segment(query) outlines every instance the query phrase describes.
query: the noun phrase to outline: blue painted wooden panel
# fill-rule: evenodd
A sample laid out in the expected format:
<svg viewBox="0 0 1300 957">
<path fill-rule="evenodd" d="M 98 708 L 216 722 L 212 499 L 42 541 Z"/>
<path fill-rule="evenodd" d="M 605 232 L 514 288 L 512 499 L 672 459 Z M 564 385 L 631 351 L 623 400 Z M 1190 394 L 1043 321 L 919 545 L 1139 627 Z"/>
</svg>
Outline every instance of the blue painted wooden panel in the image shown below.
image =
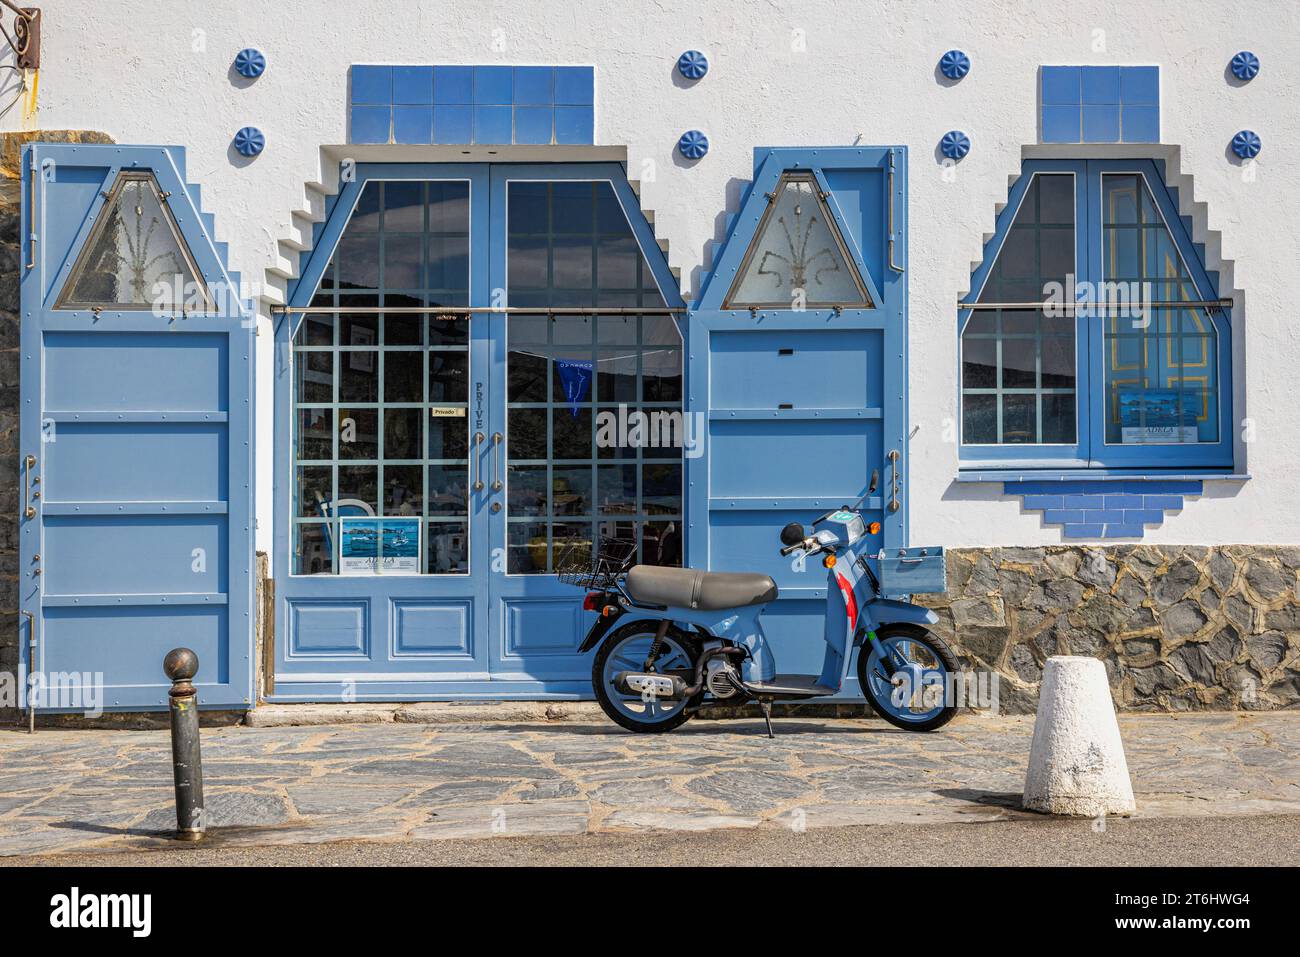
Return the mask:
<svg viewBox="0 0 1300 957">
<path fill-rule="evenodd" d="M 528 671 L 535 657 L 566 656 L 565 671 L 577 675 L 590 672 L 589 663 L 574 659 L 574 653 L 590 622 L 589 613 L 582 612 L 580 600 L 561 594 L 552 597 L 532 599 L 524 598 L 503 601 L 505 628 L 503 658 L 517 660 L 512 663 L 512 669 Z M 551 677 L 553 669 L 548 666 L 544 669 Z"/>
<path fill-rule="evenodd" d="M 197 683 L 201 701 L 222 697 L 231 679 L 229 608 L 224 605 L 192 605 L 177 607 L 98 607 L 94 608 L 50 607 L 45 610 L 43 623 L 44 635 L 37 667 L 46 673 L 102 673 L 106 681 L 103 703 L 107 708 L 139 707 L 134 702 L 142 693 L 164 700 L 171 685 L 162 671 L 161 662 L 166 653 L 179 645 L 193 649 L 204 664 Z M 129 675 L 130 687 L 115 686 L 112 677 Z"/>
<path fill-rule="evenodd" d="M 393 602 L 390 617 L 392 624 L 392 655 L 396 657 L 425 657 L 438 658 L 457 657 L 469 660 L 473 658 L 472 644 L 474 635 L 473 616 L 473 604 L 469 601 L 436 603 L 425 600 L 400 600 Z"/>
<path fill-rule="evenodd" d="M 91 332 L 83 333 L 52 333 L 46 337 L 46 411 L 133 411 L 144 410 L 218 412 L 228 410 L 229 382 L 226 334 L 126 334 L 115 332 Z"/>
<path fill-rule="evenodd" d="M 242 708 L 250 705 L 253 664 L 252 500 L 253 324 L 239 293 L 239 276 L 226 270 L 225 247 L 212 241 L 212 220 L 198 206 L 199 190 L 184 182 L 184 152 L 176 148 L 40 143 L 24 149 L 23 234 L 38 222 L 35 261 L 22 275 L 21 455 L 34 457 L 29 479 L 42 490 L 34 517 L 20 524 L 20 608 L 35 616 L 37 646 L 33 662 L 22 640 L 23 664 L 39 669 L 99 673 L 106 707 L 132 710 L 164 708 L 168 684 L 160 667 L 165 652 L 183 644 L 198 652 L 201 707 Z M 207 313 L 182 316 L 165 304 L 146 310 L 53 308 L 119 174 L 151 173 L 216 308 Z M 45 699 L 36 706 L 60 711 L 59 702 Z M 35 210 L 30 186 L 36 175 Z"/>
<path fill-rule="evenodd" d="M 713 498 L 745 497 L 824 496 L 852 501 L 864 492 L 881 443 L 881 422 L 855 419 L 827 421 L 779 418 L 772 420 L 716 420 L 710 423 L 710 493 Z"/>
<path fill-rule="evenodd" d="M 44 494 L 46 504 L 140 500 L 163 502 L 224 502 L 229 484 L 227 427 L 225 423 L 144 423 L 86 422 L 55 422 L 51 441 L 47 442 L 47 476 Z M 134 455 L 120 455 L 121 448 L 132 448 Z"/>
<path fill-rule="evenodd" d="M 716 409 L 777 409 L 784 403 L 798 409 L 879 409 L 882 399 L 882 381 L 879 373 L 883 332 L 876 330 L 807 330 L 789 331 L 717 332 L 711 338 L 710 367 L 712 386 L 711 405 Z"/>
<path fill-rule="evenodd" d="M 226 517 L 163 514 L 86 516 L 73 513 L 45 516 L 45 590 L 47 595 L 98 595 L 224 593 L 228 579 Z"/>
<path fill-rule="evenodd" d="M 300 601 L 292 600 L 287 602 L 288 628 L 287 654 L 291 657 L 305 657 L 323 655 L 364 657 L 368 654 L 369 630 L 369 602 L 364 600 L 316 601 Z"/>
</svg>

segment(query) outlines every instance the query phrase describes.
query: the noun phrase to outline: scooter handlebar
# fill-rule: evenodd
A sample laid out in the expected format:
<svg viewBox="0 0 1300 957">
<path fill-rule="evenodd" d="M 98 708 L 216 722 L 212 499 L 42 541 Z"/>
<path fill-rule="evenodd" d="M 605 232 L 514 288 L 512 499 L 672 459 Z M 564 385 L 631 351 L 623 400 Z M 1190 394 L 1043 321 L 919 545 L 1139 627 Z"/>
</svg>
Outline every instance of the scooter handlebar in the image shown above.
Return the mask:
<svg viewBox="0 0 1300 957">
<path fill-rule="evenodd" d="M 801 542 L 780 549 L 780 555 L 784 557 L 789 555 L 799 550 L 805 550 L 808 555 L 812 555 L 821 550 L 820 545 L 813 539 L 809 538 Z"/>
</svg>

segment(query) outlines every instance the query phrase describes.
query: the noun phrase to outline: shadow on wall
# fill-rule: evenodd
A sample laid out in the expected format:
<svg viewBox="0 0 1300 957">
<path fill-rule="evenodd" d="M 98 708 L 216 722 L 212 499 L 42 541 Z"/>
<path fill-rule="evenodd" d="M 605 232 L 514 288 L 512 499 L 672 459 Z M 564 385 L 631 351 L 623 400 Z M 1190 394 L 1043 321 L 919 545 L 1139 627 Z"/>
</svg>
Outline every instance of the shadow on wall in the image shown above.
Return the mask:
<svg viewBox="0 0 1300 957">
<path fill-rule="evenodd" d="M 691 269 L 690 278 L 693 300 L 699 299 L 705 277 L 712 273 L 715 253 L 719 253 L 727 238 L 727 221 L 729 216 L 739 211 L 742 205 L 745 193 L 751 184 L 750 180 L 732 176 L 727 182 L 725 188 L 725 200 L 715 217 L 713 238 L 705 241 L 700 256 L 701 264 Z"/>
</svg>

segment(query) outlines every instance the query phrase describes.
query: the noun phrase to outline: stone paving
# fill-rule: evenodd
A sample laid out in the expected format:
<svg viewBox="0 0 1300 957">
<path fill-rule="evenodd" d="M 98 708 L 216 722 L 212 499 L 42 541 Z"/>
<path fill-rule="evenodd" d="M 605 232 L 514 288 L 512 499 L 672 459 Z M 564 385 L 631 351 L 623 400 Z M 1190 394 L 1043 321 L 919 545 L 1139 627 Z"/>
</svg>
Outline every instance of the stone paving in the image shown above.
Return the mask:
<svg viewBox="0 0 1300 957">
<path fill-rule="evenodd" d="M 213 728 L 202 732 L 209 843 L 229 845 L 307 844 L 346 840 L 388 841 L 648 830 L 826 826 L 982 821 L 1030 814 L 1019 810 L 1033 717 L 961 717 L 936 735 L 907 734 L 876 720 L 790 718 L 778 720 L 776 740 L 766 739 L 759 720 L 696 720 L 666 736 L 635 736 L 602 721 L 420 726 L 394 724 L 323 727 Z M 17 731 L 0 731 L 0 856 L 175 847 L 169 741 L 165 732 L 47 730 L 30 736 Z M 1300 813 L 1300 720 L 1293 713 L 1120 716 L 1140 817 Z"/>
</svg>

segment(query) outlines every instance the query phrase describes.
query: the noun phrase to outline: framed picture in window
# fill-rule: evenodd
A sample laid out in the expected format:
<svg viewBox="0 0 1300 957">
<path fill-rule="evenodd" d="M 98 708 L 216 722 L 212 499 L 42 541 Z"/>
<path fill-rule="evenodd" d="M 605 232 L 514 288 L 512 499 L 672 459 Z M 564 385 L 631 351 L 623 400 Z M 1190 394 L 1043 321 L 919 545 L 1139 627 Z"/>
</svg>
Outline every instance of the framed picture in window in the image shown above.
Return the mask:
<svg viewBox="0 0 1300 957">
<path fill-rule="evenodd" d="M 362 518 L 341 518 L 340 551 L 340 575 L 420 574 L 421 565 L 421 518 Z"/>
<path fill-rule="evenodd" d="M 349 370 L 367 373 L 375 373 L 375 352 L 371 351 L 349 352 Z M 374 346 L 376 342 L 376 331 L 372 328 L 354 326 L 351 330 L 349 344 L 355 346 Z"/>
</svg>

